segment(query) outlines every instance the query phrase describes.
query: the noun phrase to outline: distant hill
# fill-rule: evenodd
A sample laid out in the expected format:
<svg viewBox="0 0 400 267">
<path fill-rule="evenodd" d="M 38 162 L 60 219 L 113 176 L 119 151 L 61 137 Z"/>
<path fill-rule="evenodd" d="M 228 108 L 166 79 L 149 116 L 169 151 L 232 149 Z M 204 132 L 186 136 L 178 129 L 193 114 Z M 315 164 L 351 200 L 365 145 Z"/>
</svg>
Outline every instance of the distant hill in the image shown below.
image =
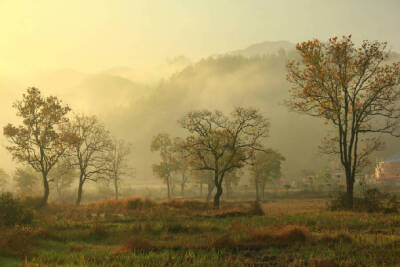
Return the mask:
<svg viewBox="0 0 400 267">
<path fill-rule="evenodd" d="M 287 53 L 295 49 L 295 44 L 292 43 L 287 41 L 267 41 L 255 44 L 254 44 L 244 49 L 237 50 L 227 53 L 229 55 L 239 55 L 247 57 L 251 57 L 265 55 L 277 54 L 281 51 L 285 51 Z"/>
</svg>

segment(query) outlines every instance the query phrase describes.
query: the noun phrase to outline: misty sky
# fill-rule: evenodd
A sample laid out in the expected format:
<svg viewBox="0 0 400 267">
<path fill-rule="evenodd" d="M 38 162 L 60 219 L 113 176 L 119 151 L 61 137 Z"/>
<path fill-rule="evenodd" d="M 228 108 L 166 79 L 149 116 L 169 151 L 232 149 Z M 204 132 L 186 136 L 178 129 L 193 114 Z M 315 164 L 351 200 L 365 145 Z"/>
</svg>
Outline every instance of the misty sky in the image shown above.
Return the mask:
<svg viewBox="0 0 400 267">
<path fill-rule="evenodd" d="M 127 66 L 138 68 L 164 61 L 168 58 L 180 55 L 184 55 L 195 60 L 202 57 L 243 48 L 258 42 L 284 40 L 296 42 L 316 37 L 324 40 L 333 35 L 353 34 L 355 41 L 366 39 L 375 39 L 388 42 L 394 50 L 400 50 L 400 37 L 398 33 L 400 1 L 392 0 L 379 1 L 367 0 L 345 0 L 337 1 L 303 0 L 279 1 L 257 0 L 248 1 L 236 0 L 144 0 L 140 1 L 130 0 L 58 0 L 0 0 L 0 74 L 19 75 L 56 69 L 65 68 L 94 72 L 115 66 Z"/>
</svg>

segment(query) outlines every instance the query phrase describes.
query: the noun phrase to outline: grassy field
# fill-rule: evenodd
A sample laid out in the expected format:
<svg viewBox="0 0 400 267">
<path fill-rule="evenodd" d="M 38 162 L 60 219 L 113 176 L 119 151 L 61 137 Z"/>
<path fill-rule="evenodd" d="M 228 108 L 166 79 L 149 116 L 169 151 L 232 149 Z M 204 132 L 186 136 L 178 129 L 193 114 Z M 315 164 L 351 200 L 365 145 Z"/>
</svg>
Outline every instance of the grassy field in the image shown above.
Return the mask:
<svg viewBox="0 0 400 267">
<path fill-rule="evenodd" d="M 260 213 L 260 207 L 251 203 L 227 203 L 219 210 L 213 210 L 205 202 L 191 201 L 183 201 L 155 202 L 138 199 L 125 199 L 118 201 L 106 201 L 86 204 L 79 207 L 55 205 L 50 204 L 46 209 L 37 211 L 33 226 L 19 226 L 1 229 L 0 250 L 0 266 L 395 266 L 400 263 L 400 215 L 396 214 L 341 212 L 334 212 L 326 210 L 326 200 L 320 199 L 282 200 L 261 204 L 264 215 Z"/>
</svg>

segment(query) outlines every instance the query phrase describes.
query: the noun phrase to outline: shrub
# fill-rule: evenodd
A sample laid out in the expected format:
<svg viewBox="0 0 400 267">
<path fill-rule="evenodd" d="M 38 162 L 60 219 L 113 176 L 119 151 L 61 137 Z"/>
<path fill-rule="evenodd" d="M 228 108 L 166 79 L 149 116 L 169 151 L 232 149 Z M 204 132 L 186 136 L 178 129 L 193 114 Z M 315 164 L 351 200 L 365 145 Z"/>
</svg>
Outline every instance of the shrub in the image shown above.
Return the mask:
<svg viewBox="0 0 400 267">
<path fill-rule="evenodd" d="M 129 198 L 131 199 L 127 199 L 127 203 L 126 205 L 127 209 L 137 209 L 150 208 L 154 206 L 154 202 L 150 201 L 152 200 L 146 199 L 144 200 L 140 198 Z"/>
<path fill-rule="evenodd" d="M 204 201 L 188 200 L 178 200 L 174 199 L 164 203 L 168 206 L 176 208 L 188 209 L 199 210 L 206 210 L 210 208 L 210 204 L 209 203 Z"/>
<path fill-rule="evenodd" d="M 258 228 L 248 229 L 247 233 L 244 240 L 246 245 L 253 247 L 280 246 L 286 246 L 291 245 L 297 243 L 304 243 L 310 238 L 310 234 L 309 230 L 305 227 L 296 225 L 287 226 L 280 230 L 275 232 L 270 232 L 263 228 Z"/>
<path fill-rule="evenodd" d="M 14 198 L 11 193 L 2 193 L 0 196 L 0 224 L 7 225 L 5 226 L 22 225 L 31 224 L 33 220 L 33 214 L 34 216 L 33 210 L 29 208 L 24 206 L 19 200 Z"/>
<path fill-rule="evenodd" d="M 375 188 L 371 188 L 363 191 L 360 197 L 354 197 L 353 204 L 353 209 L 357 211 L 374 212 L 397 212 L 398 206 L 397 200 L 395 195 L 384 193 Z M 329 208 L 332 210 L 343 210 L 347 209 L 346 200 L 347 200 L 347 196 L 345 192 L 340 192 L 335 198 L 330 201 Z"/>
<path fill-rule="evenodd" d="M 43 197 L 41 196 L 25 196 L 21 198 L 21 201 L 22 205 L 23 205 L 30 208 L 35 209 L 41 208 L 43 205 Z"/>
<path fill-rule="evenodd" d="M 97 240 L 104 239 L 108 237 L 109 233 L 106 228 L 102 224 L 95 222 L 91 227 L 89 231 L 89 237 L 90 237 Z"/>
<path fill-rule="evenodd" d="M 252 216 L 264 216 L 265 214 L 259 202 L 260 201 L 255 201 L 253 202 L 252 203 L 249 211 L 249 215 Z"/>
<path fill-rule="evenodd" d="M 285 244 L 298 243 L 296 242 L 303 243 L 308 239 L 310 235 L 309 231 L 306 227 L 295 225 L 293 226 L 288 226 L 284 228 L 280 231 L 275 234 L 274 236 L 277 241 Z"/>
</svg>

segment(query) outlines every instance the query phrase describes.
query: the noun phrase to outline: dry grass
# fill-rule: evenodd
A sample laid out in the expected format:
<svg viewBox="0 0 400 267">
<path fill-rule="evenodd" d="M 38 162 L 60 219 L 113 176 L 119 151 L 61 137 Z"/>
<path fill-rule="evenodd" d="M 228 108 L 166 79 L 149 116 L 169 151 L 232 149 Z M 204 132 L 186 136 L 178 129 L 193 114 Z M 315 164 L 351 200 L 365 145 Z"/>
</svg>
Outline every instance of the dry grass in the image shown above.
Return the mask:
<svg viewBox="0 0 400 267">
<path fill-rule="evenodd" d="M 265 214 L 263 209 L 260 203 L 261 202 L 255 201 L 251 204 L 249 212 L 249 215 L 256 216 L 264 216 Z"/>
<path fill-rule="evenodd" d="M 207 210 L 211 208 L 211 204 L 207 202 L 203 201 L 193 200 L 178 200 L 174 199 L 163 203 L 166 207 L 167 206 L 180 209 L 187 209 L 200 211 L 201 210 Z"/>
<path fill-rule="evenodd" d="M 225 234 L 223 235 L 211 240 L 210 244 L 211 248 L 222 249 L 231 249 L 237 247 L 238 244 L 231 238 L 229 234 Z"/>
<path fill-rule="evenodd" d="M 350 245 L 353 241 L 352 237 L 349 234 L 345 233 L 337 233 L 335 234 L 325 233 L 319 237 L 319 243 L 325 244 L 326 245 L 330 247 L 335 245 L 339 245 L 345 243 L 349 243 Z"/>
<path fill-rule="evenodd" d="M 239 266 L 334 266 L 363 265 L 370 263 L 375 266 L 394 266 L 400 251 L 398 234 L 400 218 L 397 214 L 375 216 L 374 214 L 322 210 L 322 204 L 314 200 L 304 200 L 293 202 L 285 200 L 259 205 L 247 202 L 239 204 L 226 202 L 219 210 L 214 209 L 205 202 L 176 200 L 161 202 L 155 202 L 137 198 L 93 202 L 79 206 L 71 205 L 52 205 L 39 211 L 40 220 L 30 228 L 22 228 L 15 232 L 1 234 L 0 247 L 0 254 L 21 257 L 25 255 L 36 264 L 43 266 L 60 266 L 64 265 L 91 266 L 99 265 L 118 266 L 139 260 L 143 264 L 148 262 L 162 266 L 170 264 L 172 259 L 182 266 L 194 265 L 209 266 L 214 263 L 223 264 L 229 258 Z M 349 253 L 348 248 L 353 248 L 359 252 Z M 287 214 L 280 214 L 285 208 L 290 209 Z M 40 241 L 40 247 L 34 247 L 36 241 Z M 269 215 L 260 216 L 260 210 Z M 104 259 L 109 261 L 103 264 Z"/>
<path fill-rule="evenodd" d="M 133 237 L 129 239 L 122 245 L 122 246 L 112 251 L 112 254 L 116 255 L 117 254 L 122 254 L 132 252 L 147 252 L 155 250 L 157 248 L 151 242 L 145 239 L 138 237 Z"/>
<path fill-rule="evenodd" d="M 0 233 L 0 255 L 7 256 L 19 256 L 17 257 L 29 255 L 33 252 L 34 248 L 34 242 L 32 232 L 34 231 L 29 227 L 16 227 L 9 229 L 2 229 Z"/>
<path fill-rule="evenodd" d="M 280 246 L 287 246 L 292 245 L 298 243 L 304 243 L 308 240 L 310 240 L 311 235 L 309 231 L 306 227 L 297 225 L 290 225 L 276 231 L 272 231 L 265 228 L 253 228 L 247 229 L 245 237 L 243 239 L 244 243 L 252 247 L 257 247 Z"/>
<path fill-rule="evenodd" d="M 264 212 L 270 216 L 291 215 L 296 215 L 306 213 L 314 213 L 320 211 L 326 210 L 328 201 L 327 199 L 305 199 L 300 201 L 295 199 L 289 199 L 285 200 L 281 200 L 272 202 L 265 203 L 261 205 Z"/>
</svg>

